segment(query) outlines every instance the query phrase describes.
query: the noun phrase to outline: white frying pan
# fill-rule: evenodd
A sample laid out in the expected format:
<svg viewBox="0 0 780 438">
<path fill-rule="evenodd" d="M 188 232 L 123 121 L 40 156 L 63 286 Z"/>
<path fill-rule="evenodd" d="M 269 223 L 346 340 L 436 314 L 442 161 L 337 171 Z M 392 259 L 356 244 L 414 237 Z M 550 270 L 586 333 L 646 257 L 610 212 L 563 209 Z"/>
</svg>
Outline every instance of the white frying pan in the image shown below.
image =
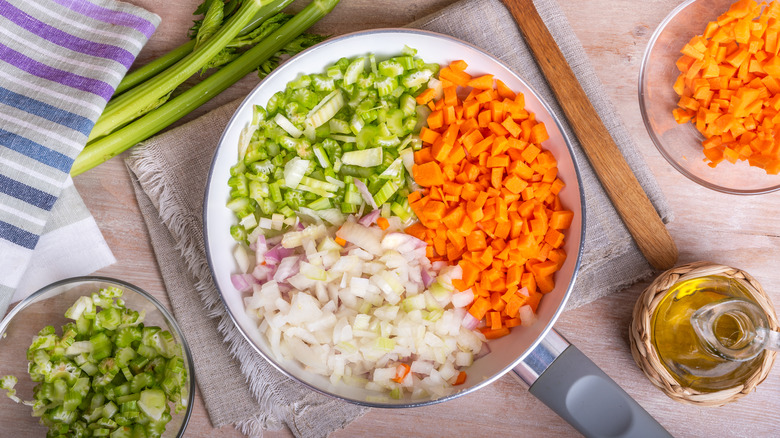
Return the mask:
<svg viewBox="0 0 780 438">
<path fill-rule="evenodd" d="M 584 200 L 579 173 L 569 142 L 549 108 L 525 82 L 499 61 L 477 48 L 451 37 L 425 31 L 401 29 L 383 29 L 354 33 L 328 40 L 294 57 L 272 73 L 248 95 L 226 127 L 213 160 L 204 202 L 204 233 L 209 264 L 225 305 L 235 324 L 256 351 L 283 373 L 322 393 L 362 405 L 389 408 L 416 407 L 449 400 L 488 385 L 510 371 L 519 377 L 534 394 L 586 436 L 668 436 L 667 432 L 632 399 L 578 350 L 552 329 L 570 294 L 578 271 L 584 238 L 585 222 Z M 524 93 L 527 109 L 546 125 L 550 138 L 544 145 L 558 159 L 559 177 L 567 184 L 560 194 L 562 205 L 575 212 L 575 219 L 567 234 L 564 248 L 568 256 L 561 270 L 555 276 L 556 288 L 543 298 L 538 309 L 538 320 L 532 327 L 516 327 L 509 336 L 489 341 L 491 353 L 477 360 L 467 370 L 468 378 L 455 394 L 438 399 L 408 399 L 377 401 L 376 393 L 341 383 L 333 385 L 327 378 L 306 371 L 298 363 L 274 356 L 265 338 L 245 313 L 241 295 L 233 288 L 229 275 L 238 271 L 232 255 L 235 243 L 228 232 L 234 221 L 233 213 L 224 205 L 229 198 L 229 169 L 236 162 L 239 133 L 251 121 L 253 104 L 265 105 L 268 99 L 299 74 L 319 73 L 342 57 L 354 57 L 373 53 L 378 59 L 398 55 L 405 44 L 414 49 L 423 60 L 443 64 L 459 59 L 466 60 L 471 75 L 490 73 L 516 91 Z"/>
</svg>

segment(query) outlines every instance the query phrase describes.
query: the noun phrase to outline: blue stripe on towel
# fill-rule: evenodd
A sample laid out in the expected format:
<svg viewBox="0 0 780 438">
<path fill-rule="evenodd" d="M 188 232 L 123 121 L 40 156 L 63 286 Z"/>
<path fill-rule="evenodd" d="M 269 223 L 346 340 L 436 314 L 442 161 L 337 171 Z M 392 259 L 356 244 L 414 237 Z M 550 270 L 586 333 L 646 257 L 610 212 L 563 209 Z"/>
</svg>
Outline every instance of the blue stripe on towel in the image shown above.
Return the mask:
<svg viewBox="0 0 780 438">
<path fill-rule="evenodd" d="M 94 122 L 87 118 L 64 110 L 51 105 L 31 98 L 14 92 L 0 86 L 0 103 L 16 108 L 74 130 L 86 136 L 88 136 L 94 124 Z"/>
<path fill-rule="evenodd" d="M 57 198 L 48 193 L 42 191 L 0 174 L 0 192 L 1 192 L 32 205 L 45 210 L 50 211 L 54 204 Z"/>
<path fill-rule="evenodd" d="M 0 238 L 4 239 L 12 243 L 30 250 L 34 249 L 40 236 L 26 231 L 13 225 L 0 221 Z"/>
<path fill-rule="evenodd" d="M 73 163 L 74 159 L 12 132 L 0 129 L 0 146 L 6 147 L 64 173 L 68 173 Z"/>
</svg>

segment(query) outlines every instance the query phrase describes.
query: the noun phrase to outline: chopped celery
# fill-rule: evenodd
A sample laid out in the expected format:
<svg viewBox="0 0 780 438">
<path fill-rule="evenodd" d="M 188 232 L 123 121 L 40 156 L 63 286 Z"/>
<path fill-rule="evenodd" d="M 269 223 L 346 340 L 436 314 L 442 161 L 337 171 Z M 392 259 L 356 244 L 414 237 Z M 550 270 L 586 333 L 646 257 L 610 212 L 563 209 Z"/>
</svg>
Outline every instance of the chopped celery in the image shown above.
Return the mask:
<svg viewBox="0 0 780 438">
<path fill-rule="evenodd" d="M 365 198 L 370 195 L 378 206 L 409 221 L 415 219 L 406 199 L 413 181 L 410 174 L 414 151 L 420 148 L 419 130 L 429 110 L 426 106 L 418 106 L 415 98 L 432 78 L 431 87 L 439 83 L 434 77 L 440 66 L 425 63 L 412 48 L 406 48 L 396 56 L 379 59 L 373 54 L 338 60 L 322 72 L 309 72 L 300 75 L 275 94 L 262 106 L 256 105 L 247 137 L 246 155 L 230 170 L 231 199 L 226 203 L 239 219 L 231 229 L 231 235 L 237 240 L 251 245 L 259 235 L 278 231 L 262 225 L 275 213 L 291 218 L 303 208 L 325 213 L 335 219 L 343 217 L 342 213 L 356 213 L 371 208 Z M 361 193 L 353 182 L 336 183 L 348 176 L 358 178 L 369 188 L 369 193 Z"/>
<path fill-rule="evenodd" d="M 382 163 L 383 153 L 383 148 L 379 147 L 374 148 L 345 152 L 341 158 L 343 163 L 347 165 L 353 165 L 363 167 L 372 167 L 377 166 Z"/>
<path fill-rule="evenodd" d="M 80 298 L 66 311 L 66 316 L 76 322 L 66 323 L 59 338 L 52 326 L 46 326 L 33 341 L 27 353 L 30 379 L 39 384 L 33 390 L 35 400 L 23 402 L 33 407 L 33 416 L 40 417 L 40 422 L 49 427 L 49 436 L 109 436 L 114 437 L 161 436 L 171 418 L 170 411 L 181 412 L 188 404 L 187 372 L 181 358 L 182 350 L 171 333 L 158 327 L 143 326 L 144 313 L 127 308 L 122 298 L 123 290 L 116 288 L 107 288 Z M 22 403 L 15 393 L 16 376 L 0 377 L 0 389 L 6 389 L 8 397 Z"/>
</svg>

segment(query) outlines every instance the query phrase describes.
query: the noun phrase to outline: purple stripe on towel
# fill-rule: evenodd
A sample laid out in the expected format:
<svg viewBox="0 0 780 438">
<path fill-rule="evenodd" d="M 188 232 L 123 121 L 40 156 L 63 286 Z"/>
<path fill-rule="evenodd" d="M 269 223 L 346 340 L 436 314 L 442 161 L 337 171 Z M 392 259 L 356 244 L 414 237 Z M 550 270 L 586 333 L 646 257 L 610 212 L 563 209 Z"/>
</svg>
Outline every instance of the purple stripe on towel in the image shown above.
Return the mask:
<svg viewBox="0 0 780 438">
<path fill-rule="evenodd" d="M 62 70 L 51 67 L 26 56 L 0 43 L 0 61 L 4 61 L 14 66 L 35 76 L 53 81 L 70 87 L 97 95 L 108 102 L 114 91 L 114 87 L 102 81 L 78 75 Z"/>
<path fill-rule="evenodd" d="M 129 69 L 134 60 L 133 54 L 122 48 L 108 44 L 98 43 L 74 36 L 41 21 L 12 5 L 7 0 L 0 0 L 0 14 L 18 26 L 48 41 L 70 50 L 92 56 L 99 57 L 115 61 Z"/>
<path fill-rule="evenodd" d="M 99 6 L 84 0 L 52 0 L 56 3 L 73 11 L 88 17 L 111 24 L 119 25 L 135 29 L 150 39 L 155 30 L 155 25 L 148 21 L 140 17 L 124 12 L 110 9 Z"/>
</svg>

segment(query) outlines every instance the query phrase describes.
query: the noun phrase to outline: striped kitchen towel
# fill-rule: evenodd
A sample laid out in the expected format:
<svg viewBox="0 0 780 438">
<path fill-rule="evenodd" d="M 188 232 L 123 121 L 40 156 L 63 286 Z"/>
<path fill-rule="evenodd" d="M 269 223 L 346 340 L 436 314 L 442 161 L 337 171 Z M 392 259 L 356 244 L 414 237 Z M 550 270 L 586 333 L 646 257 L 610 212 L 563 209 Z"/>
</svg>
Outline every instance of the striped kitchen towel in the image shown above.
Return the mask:
<svg viewBox="0 0 780 438">
<path fill-rule="evenodd" d="M 132 5 L 112 0 L 0 0 L 0 317 L 4 314 L 8 304 L 18 288 L 17 298 L 33 290 L 49 277 L 64 277 L 89 273 L 114 261 L 97 227 L 72 184 L 69 173 L 74 160 L 85 145 L 91 129 L 116 87 L 160 22 L 159 16 Z"/>
</svg>

